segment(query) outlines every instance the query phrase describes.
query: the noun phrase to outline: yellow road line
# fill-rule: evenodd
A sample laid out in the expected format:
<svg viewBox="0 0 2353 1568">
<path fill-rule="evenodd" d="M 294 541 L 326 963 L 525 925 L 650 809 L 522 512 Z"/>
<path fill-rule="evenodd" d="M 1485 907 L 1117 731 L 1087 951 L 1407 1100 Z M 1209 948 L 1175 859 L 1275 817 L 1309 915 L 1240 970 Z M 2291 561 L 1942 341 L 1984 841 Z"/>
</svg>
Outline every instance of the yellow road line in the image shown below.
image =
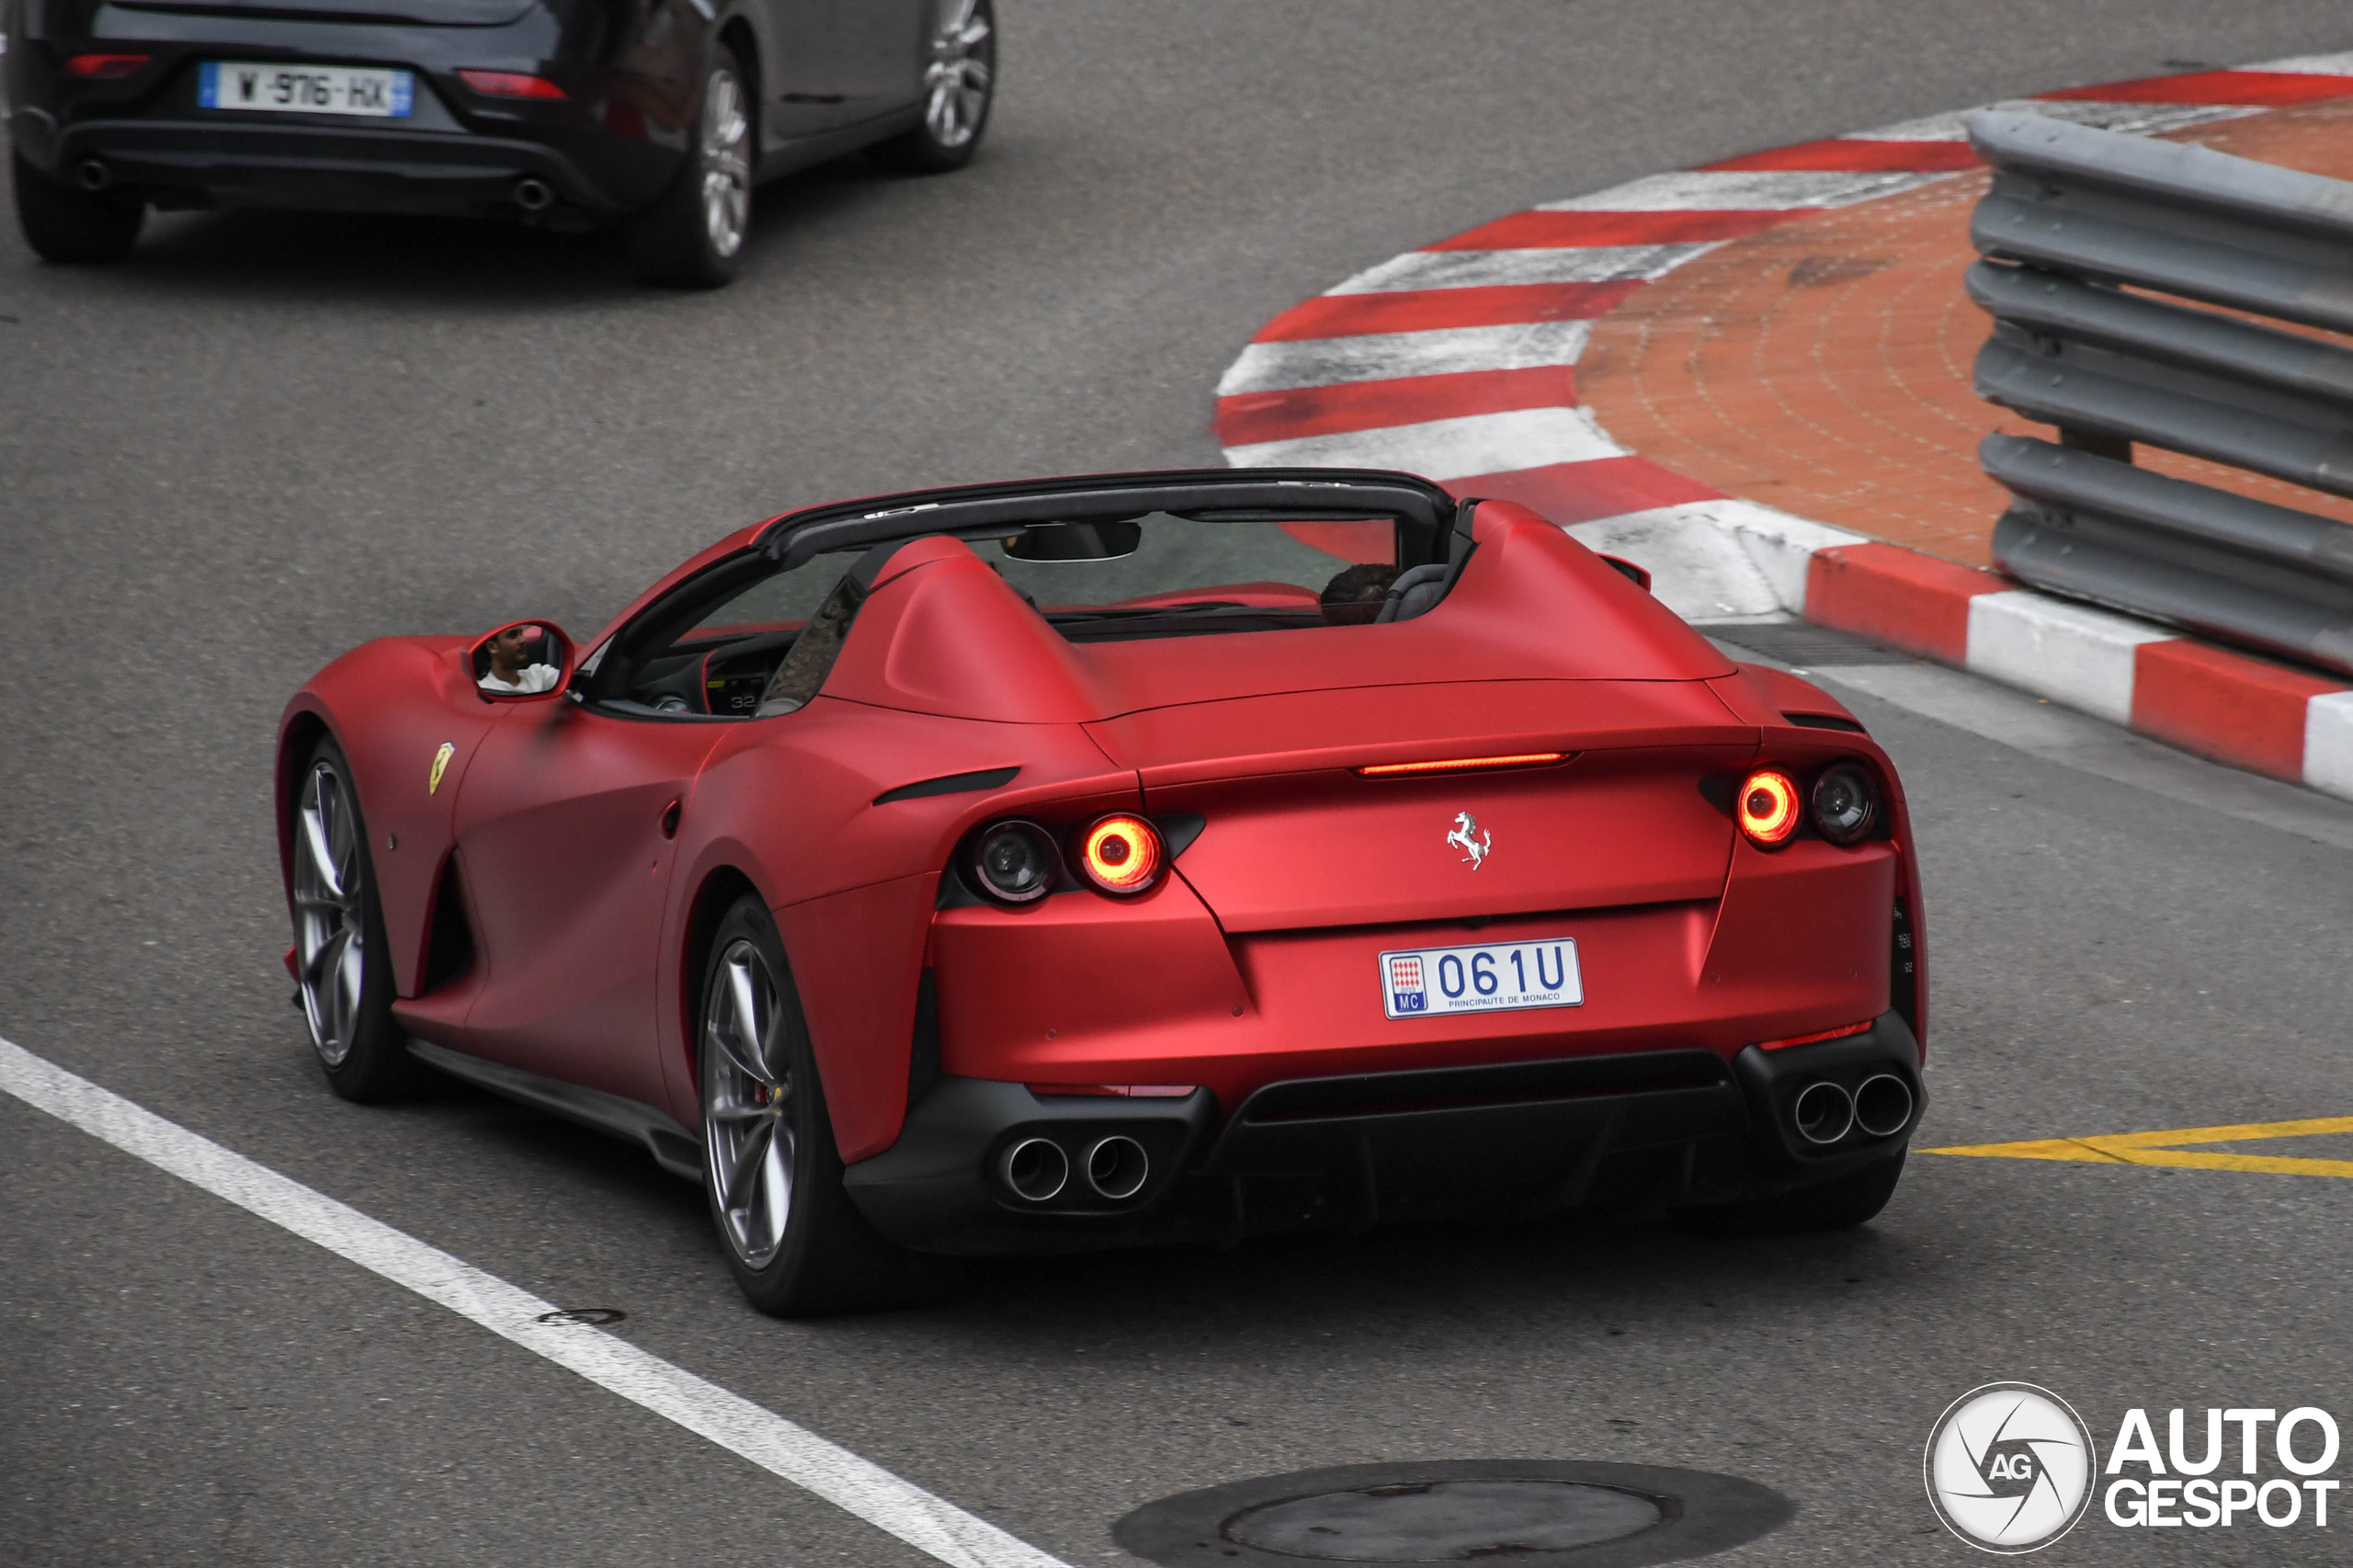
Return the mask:
<svg viewBox="0 0 2353 1568">
<path fill-rule="evenodd" d="M 1952 1155 L 2101 1163 L 2353 1178 L 2353 1161 L 2204 1152 L 2180 1149 L 2177 1145 L 2233 1142 L 2353 1131 L 2353 1117 L 2218 1126 L 2090 1137 L 1927 1149 L 1925 1153 Z"/>
</svg>

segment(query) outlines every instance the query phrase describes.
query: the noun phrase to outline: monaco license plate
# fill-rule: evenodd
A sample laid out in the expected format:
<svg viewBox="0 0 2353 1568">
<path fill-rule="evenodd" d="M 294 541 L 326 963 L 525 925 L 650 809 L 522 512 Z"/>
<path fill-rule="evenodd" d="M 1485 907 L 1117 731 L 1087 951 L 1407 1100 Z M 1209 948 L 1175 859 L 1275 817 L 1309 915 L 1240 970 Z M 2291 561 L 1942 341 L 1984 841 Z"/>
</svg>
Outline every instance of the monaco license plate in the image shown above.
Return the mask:
<svg viewBox="0 0 2353 1568">
<path fill-rule="evenodd" d="M 322 114 L 379 118 L 405 118 L 413 111 L 413 76 L 404 70 L 301 64 L 208 62 L 200 65 L 199 103 L 207 109 Z"/>
<path fill-rule="evenodd" d="M 1583 999 L 1575 941 L 1567 937 L 1529 941 L 1382 952 L 1379 958 L 1384 1008 L 1389 1018 L 1581 1006 Z"/>
</svg>

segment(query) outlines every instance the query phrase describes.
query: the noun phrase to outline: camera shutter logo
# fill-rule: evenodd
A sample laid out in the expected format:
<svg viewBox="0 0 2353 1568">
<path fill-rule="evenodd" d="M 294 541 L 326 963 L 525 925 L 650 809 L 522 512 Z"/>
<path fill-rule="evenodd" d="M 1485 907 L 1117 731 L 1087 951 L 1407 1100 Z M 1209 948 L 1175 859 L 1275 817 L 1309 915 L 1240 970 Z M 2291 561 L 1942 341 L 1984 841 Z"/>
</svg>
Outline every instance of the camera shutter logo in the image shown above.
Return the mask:
<svg viewBox="0 0 2353 1568">
<path fill-rule="evenodd" d="M 2082 1518 L 2092 1499 L 2097 1458 L 2089 1430 L 2073 1409 L 2050 1391 L 2020 1382 L 1998 1382 L 1973 1389 L 1948 1408 L 1931 1431 L 1923 1461 L 1928 1496 L 1940 1520 L 1965 1542 L 1996 1554 L 2033 1552 L 2063 1537 Z"/>
</svg>

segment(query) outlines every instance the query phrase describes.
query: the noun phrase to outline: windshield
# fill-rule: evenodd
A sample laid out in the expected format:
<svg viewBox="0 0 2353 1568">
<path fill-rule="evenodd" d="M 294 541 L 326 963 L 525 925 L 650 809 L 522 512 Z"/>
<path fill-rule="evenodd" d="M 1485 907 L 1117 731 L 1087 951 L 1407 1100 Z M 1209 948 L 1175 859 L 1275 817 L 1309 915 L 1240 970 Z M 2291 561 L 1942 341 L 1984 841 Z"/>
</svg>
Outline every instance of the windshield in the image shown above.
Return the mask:
<svg viewBox="0 0 2353 1568">
<path fill-rule="evenodd" d="M 1396 525 L 1388 517 L 1282 522 L 1205 520 L 1156 513 L 1088 532 L 1066 545 L 1059 536 L 1079 530 L 1041 524 L 1006 538 L 967 541 L 1073 641 L 1097 641 L 1371 622 L 1398 574 Z"/>
</svg>

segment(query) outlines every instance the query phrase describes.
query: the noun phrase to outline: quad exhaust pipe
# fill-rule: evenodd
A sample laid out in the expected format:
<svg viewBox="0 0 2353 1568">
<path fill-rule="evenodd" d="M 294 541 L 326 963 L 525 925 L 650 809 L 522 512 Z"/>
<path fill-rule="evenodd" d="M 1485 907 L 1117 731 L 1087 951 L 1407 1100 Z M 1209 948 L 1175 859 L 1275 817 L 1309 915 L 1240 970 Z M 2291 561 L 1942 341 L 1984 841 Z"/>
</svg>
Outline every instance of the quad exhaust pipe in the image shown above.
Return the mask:
<svg viewBox="0 0 2353 1568">
<path fill-rule="evenodd" d="M 1827 1146 L 1840 1142 L 1854 1126 L 1854 1101 L 1844 1087 L 1825 1079 L 1809 1085 L 1797 1095 L 1790 1111 L 1799 1134 L 1815 1145 Z"/>
<path fill-rule="evenodd" d="M 1002 1184 L 1017 1197 L 1033 1203 L 1045 1203 L 1060 1194 L 1067 1184 L 1070 1173 L 1070 1160 L 1060 1145 L 1045 1138 L 1029 1138 L 1012 1143 L 999 1158 L 997 1175 Z"/>
<path fill-rule="evenodd" d="M 1087 1183 L 1098 1196 L 1118 1202 L 1134 1197 L 1144 1186 L 1149 1175 L 1149 1156 L 1140 1142 L 1123 1135 L 1113 1135 L 1097 1140 L 1087 1152 L 1084 1166 Z"/>
<path fill-rule="evenodd" d="M 1809 1142 L 1824 1147 L 1836 1144 L 1855 1131 L 1870 1139 L 1883 1139 L 1899 1133 L 1910 1121 L 1915 1105 L 1913 1092 L 1902 1076 L 1881 1072 L 1864 1080 L 1852 1093 L 1835 1082 L 1821 1079 L 1802 1089 L 1791 1104 L 1790 1116 L 1797 1132 Z"/>
<path fill-rule="evenodd" d="M 1907 1084 L 1898 1075 L 1881 1073 L 1867 1079 L 1856 1090 L 1853 1097 L 1856 1126 L 1868 1137 L 1887 1138 L 1902 1131 L 1912 1118 L 1915 1098 Z"/>
<path fill-rule="evenodd" d="M 1032 1136 L 1011 1143 L 996 1159 L 994 1172 L 1001 1187 L 1028 1203 L 1044 1204 L 1062 1195 L 1070 1185 L 1074 1167 L 1070 1153 L 1051 1139 Z M 1150 1156 L 1139 1141 L 1120 1133 L 1094 1138 L 1075 1165 L 1077 1172 L 1091 1193 L 1108 1201 L 1123 1202 L 1139 1195 L 1150 1177 Z"/>
</svg>

